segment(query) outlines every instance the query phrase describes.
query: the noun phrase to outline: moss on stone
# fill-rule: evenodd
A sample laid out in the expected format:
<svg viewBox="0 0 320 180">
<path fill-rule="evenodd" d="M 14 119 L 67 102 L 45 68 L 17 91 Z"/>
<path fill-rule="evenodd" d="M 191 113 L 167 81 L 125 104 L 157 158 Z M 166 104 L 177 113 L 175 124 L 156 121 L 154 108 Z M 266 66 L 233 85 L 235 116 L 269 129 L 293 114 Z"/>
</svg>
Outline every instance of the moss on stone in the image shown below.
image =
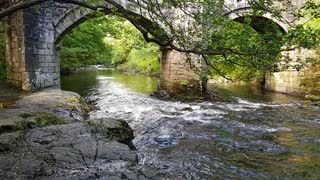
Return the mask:
<svg viewBox="0 0 320 180">
<path fill-rule="evenodd" d="M 24 121 L 20 121 L 16 123 L 16 130 L 24 131 L 28 129 L 29 129 L 29 127 L 27 121 L 23 120 Z"/>
<path fill-rule="evenodd" d="M 66 124 L 67 124 L 67 121 L 61 118 L 60 118 L 53 114 L 44 112 L 38 112 L 40 113 L 35 113 L 36 119 L 36 125 L 39 127 L 44 127 L 53 125 Z"/>
<path fill-rule="evenodd" d="M 80 103 L 80 99 L 74 96 L 74 97 L 67 98 L 67 102 L 74 104 L 79 104 Z"/>
<path fill-rule="evenodd" d="M 86 112 L 84 113 L 89 113 L 91 110 L 91 108 L 81 97 L 80 102 L 81 106 L 82 104 L 83 110 Z"/>
<path fill-rule="evenodd" d="M 22 121 L 20 121 L 16 123 L 16 131 L 17 129 L 19 134 L 17 140 L 23 140 L 25 139 L 25 135 L 27 131 L 30 127 L 28 126 L 28 122 L 24 120 Z"/>
</svg>

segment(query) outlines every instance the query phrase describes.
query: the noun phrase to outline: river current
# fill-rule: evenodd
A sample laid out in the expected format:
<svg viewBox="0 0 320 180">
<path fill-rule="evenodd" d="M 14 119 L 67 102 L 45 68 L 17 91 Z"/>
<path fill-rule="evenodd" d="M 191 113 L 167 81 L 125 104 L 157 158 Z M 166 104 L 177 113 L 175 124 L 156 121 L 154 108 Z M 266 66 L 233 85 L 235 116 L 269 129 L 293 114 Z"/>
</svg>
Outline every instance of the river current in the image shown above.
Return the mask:
<svg viewBox="0 0 320 180">
<path fill-rule="evenodd" d="M 62 89 L 77 92 L 86 98 L 90 102 L 94 102 L 96 109 L 90 112 L 89 118 L 101 118 L 106 117 L 126 120 L 135 132 L 135 138 L 133 142 L 139 153 L 139 164 L 134 168 L 141 169 L 150 168 L 159 173 L 166 179 L 294 179 L 320 179 L 320 112 L 318 107 L 306 106 L 299 103 L 299 99 L 279 94 L 244 90 L 238 87 L 230 88 L 216 88 L 222 95 L 233 98 L 235 102 L 191 102 L 169 101 L 160 100 L 149 96 L 157 87 L 159 83 L 157 79 L 139 75 L 125 75 L 110 71 L 94 71 L 74 74 L 62 78 Z"/>
</svg>

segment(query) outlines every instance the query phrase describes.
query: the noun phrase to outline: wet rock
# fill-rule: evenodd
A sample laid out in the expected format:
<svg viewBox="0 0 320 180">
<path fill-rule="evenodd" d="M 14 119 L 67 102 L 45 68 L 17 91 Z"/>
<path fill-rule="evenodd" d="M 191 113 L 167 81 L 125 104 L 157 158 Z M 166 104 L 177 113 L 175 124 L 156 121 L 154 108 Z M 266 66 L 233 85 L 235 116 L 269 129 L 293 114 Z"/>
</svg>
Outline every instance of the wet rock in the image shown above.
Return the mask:
<svg viewBox="0 0 320 180">
<path fill-rule="evenodd" d="M 179 110 L 181 111 L 193 111 L 192 107 L 188 106 L 186 107 L 184 107 Z"/>
<path fill-rule="evenodd" d="M 95 119 L 84 121 L 88 108 L 78 95 L 74 93 L 58 90 L 48 90 L 32 94 L 22 99 L 17 102 L 15 107 L 0 110 L 0 179 L 139 179 L 139 177 L 147 177 L 139 170 L 135 169 L 138 160 L 136 151 L 132 141 L 134 137 L 133 131 L 125 121 L 116 119 Z"/>
<path fill-rule="evenodd" d="M 159 98 L 157 99 L 167 100 L 171 98 L 169 94 L 165 91 L 160 89 L 158 89 L 158 90 L 151 94 L 149 95 L 152 97 Z"/>
<path fill-rule="evenodd" d="M 12 151 L 17 145 L 20 135 L 18 132 L 10 132 L 12 133 L 7 133 L 1 134 L 0 139 L 0 153 L 5 152 Z"/>
<path fill-rule="evenodd" d="M 16 129 L 16 127 L 17 123 L 23 120 L 23 118 L 17 117 L 5 117 L 1 118 L 0 116 L 0 134 L 2 133 L 15 131 Z"/>
<path fill-rule="evenodd" d="M 127 144 L 131 146 L 132 144 L 132 140 L 134 139 L 134 135 L 133 131 L 125 121 L 116 119 L 111 119 L 106 118 L 102 119 L 91 120 L 87 121 L 87 123 L 90 128 L 92 132 L 101 134 L 105 137 L 109 139 L 115 140 L 119 142 Z"/>
<path fill-rule="evenodd" d="M 0 179 L 5 179 L 10 178 L 15 179 L 19 178 L 24 179 L 35 179 L 39 177 L 50 177 L 54 174 L 55 176 L 60 175 L 66 177 L 73 177 L 77 175 L 82 176 L 85 171 L 88 174 L 95 172 L 103 166 L 118 160 L 124 161 L 129 166 L 137 163 L 137 154 L 126 144 L 117 141 L 125 141 L 132 144 L 133 134 L 132 130 L 124 121 L 111 119 L 90 120 L 91 125 L 82 122 L 78 123 L 58 125 L 40 128 L 30 129 L 25 135 L 25 141 L 20 143 L 15 150 L 5 153 L 0 154 L 0 161 L 3 162 L 0 166 Z"/>
<path fill-rule="evenodd" d="M 79 122 L 84 120 L 89 109 L 89 108 L 78 94 L 72 92 L 64 91 L 57 89 L 48 89 L 43 91 L 31 94 L 17 101 L 15 105 L 7 109 L 0 109 L 0 133 L 4 131 L 11 127 L 14 127 L 16 123 L 25 120 L 31 123 L 35 121 L 35 113 L 47 113 L 52 114 L 56 116 L 69 122 Z"/>
</svg>

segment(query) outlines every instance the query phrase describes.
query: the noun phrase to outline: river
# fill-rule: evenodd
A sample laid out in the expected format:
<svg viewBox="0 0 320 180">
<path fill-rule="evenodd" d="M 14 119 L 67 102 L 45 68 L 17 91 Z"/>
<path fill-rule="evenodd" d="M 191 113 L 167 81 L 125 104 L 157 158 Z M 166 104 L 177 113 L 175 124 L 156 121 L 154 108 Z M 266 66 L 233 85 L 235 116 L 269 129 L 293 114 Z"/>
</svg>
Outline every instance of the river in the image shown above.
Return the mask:
<svg viewBox="0 0 320 180">
<path fill-rule="evenodd" d="M 308 107 L 298 103 L 300 99 L 280 94 L 265 92 L 259 89 L 250 87 L 224 87 L 216 88 L 217 92 L 226 97 L 232 97 L 236 102 L 191 102 L 165 101 L 150 97 L 149 94 L 156 90 L 159 83 L 158 79 L 139 75 L 125 75 L 110 71 L 95 71 L 78 73 L 62 78 L 62 86 L 64 90 L 74 91 L 80 94 L 90 101 L 95 103 L 97 109 L 90 112 L 90 118 L 100 118 L 104 117 L 125 119 L 135 131 L 134 144 L 139 152 L 139 163 L 135 168 L 141 169 L 150 168 L 161 173 L 164 178 L 171 179 L 255 179 L 320 179 L 320 115 L 318 107 Z"/>
</svg>

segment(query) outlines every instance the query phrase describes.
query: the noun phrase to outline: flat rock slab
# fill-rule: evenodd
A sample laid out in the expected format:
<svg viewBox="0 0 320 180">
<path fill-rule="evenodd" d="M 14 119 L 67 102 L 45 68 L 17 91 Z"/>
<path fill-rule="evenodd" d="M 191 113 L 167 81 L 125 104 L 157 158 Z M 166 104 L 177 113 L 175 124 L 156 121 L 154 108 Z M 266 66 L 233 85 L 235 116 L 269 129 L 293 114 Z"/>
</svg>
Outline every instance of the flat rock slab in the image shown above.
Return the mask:
<svg viewBox="0 0 320 180">
<path fill-rule="evenodd" d="M 109 172 L 114 171 L 119 168 L 114 165 L 119 164 L 127 169 L 137 163 L 137 152 L 133 150 L 126 144 L 118 142 L 124 138 L 131 141 L 133 137 L 132 134 L 132 129 L 120 120 L 108 119 L 92 120 L 103 124 L 98 124 L 103 131 L 97 131 L 91 123 L 77 123 L 38 128 L 32 129 L 27 132 L 25 136 L 25 140 L 20 142 L 18 146 L 11 151 L 0 154 L 0 179 L 36 179 L 42 177 L 78 177 L 85 176 L 91 173 L 104 172 Z M 122 129 L 122 136 L 115 134 L 109 138 L 104 134 L 112 134 L 113 129 Z"/>
<path fill-rule="evenodd" d="M 76 93 L 61 90 L 57 89 L 48 89 L 43 91 L 31 94 L 17 101 L 15 105 L 12 106 L 7 109 L 0 109 L 0 134 L 6 131 L 10 131 L 15 128 L 17 123 L 23 120 L 29 120 L 25 118 L 24 119 L 23 115 L 28 114 L 32 115 L 33 113 L 44 112 L 53 114 L 70 122 L 79 122 L 83 121 L 87 112 L 86 111 L 88 107 L 83 102 L 80 96 Z"/>
</svg>

